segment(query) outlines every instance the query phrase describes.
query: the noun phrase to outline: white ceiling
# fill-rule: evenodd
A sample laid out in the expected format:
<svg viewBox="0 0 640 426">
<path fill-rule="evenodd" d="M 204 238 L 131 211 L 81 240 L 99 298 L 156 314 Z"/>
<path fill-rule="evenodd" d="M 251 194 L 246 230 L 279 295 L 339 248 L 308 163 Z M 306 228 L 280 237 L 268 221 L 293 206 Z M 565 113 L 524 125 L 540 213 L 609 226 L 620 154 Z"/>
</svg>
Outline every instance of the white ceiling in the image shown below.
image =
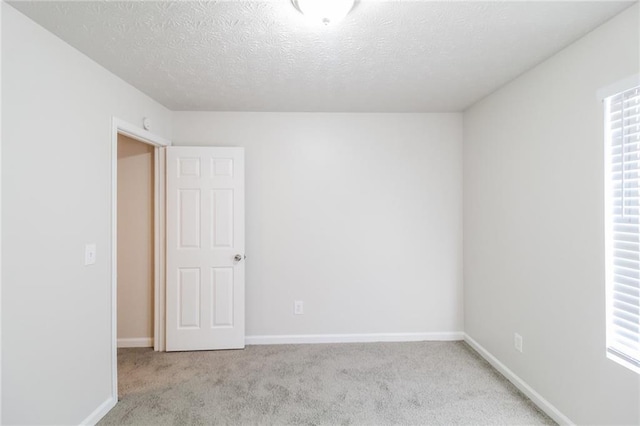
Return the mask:
<svg viewBox="0 0 640 426">
<path fill-rule="evenodd" d="M 242 1 L 224 1 L 120 2 L 116 1 L 44 2 L 11 2 L 15 7 L 111 71 L 172 110 L 255 111 L 416 112 L 460 111 L 548 57 L 631 5 L 635 1 L 436 1 L 360 0 L 345 20 L 334 26 L 310 25 L 288 0 Z"/>
</svg>

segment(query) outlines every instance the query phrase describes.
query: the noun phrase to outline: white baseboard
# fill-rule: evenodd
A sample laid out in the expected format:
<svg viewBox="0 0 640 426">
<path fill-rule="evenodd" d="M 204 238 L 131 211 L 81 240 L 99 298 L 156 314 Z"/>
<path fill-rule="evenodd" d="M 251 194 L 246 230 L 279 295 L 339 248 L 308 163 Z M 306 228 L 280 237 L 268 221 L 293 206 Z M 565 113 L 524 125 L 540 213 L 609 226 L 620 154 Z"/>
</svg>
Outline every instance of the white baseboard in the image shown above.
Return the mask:
<svg viewBox="0 0 640 426">
<path fill-rule="evenodd" d="M 79 424 L 82 426 L 91 426 L 95 425 L 115 406 L 117 402 L 117 398 L 111 396 L 105 401 L 97 408 L 84 420 Z"/>
<path fill-rule="evenodd" d="M 362 334 L 323 334 L 301 335 L 276 335 L 246 336 L 245 341 L 246 345 L 294 344 L 335 343 L 358 343 L 381 342 L 404 342 L 427 341 L 456 341 L 463 340 L 464 336 L 464 332 L 427 332 L 425 333 L 384 333 Z"/>
<path fill-rule="evenodd" d="M 154 347 L 154 338 L 118 338 L 117 341 L 117 348 L 139 348 Z"/>
<path fill-rule="evenodd" d="M 529 398 L 544 412 L 560 425 L 576 425 L 569 418 L 562 413 L 553 405 L 543 397 L 530 386 L 495 357 L 471 337 L 465 333 L 464 340 L 479 354 Z"/>
</svg>

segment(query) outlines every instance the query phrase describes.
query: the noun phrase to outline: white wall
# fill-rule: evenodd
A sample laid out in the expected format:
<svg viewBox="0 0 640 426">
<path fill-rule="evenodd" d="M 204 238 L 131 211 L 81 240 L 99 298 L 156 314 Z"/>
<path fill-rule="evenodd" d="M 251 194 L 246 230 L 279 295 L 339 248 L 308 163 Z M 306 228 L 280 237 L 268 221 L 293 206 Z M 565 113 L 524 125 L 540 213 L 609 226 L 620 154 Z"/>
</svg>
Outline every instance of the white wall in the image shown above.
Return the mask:
<svg viewBox="0 0 640 426">
<path fill-rule="evenodd" d="M 640 377 L 605 358 L 605 347 L 603 157 L 603 108 L 595 98 L 598 89 L 639 71 L 639 34 L 638 5 L 625 12 L 469 109 L 464 116 L 464 233 L 465 331 L 573 421 L 579 424 L 640 424 Z M 513 347 L 514 331 L 524 336 L 524 353 L 517 353 Z"/>
<path fill-rule="evenodd" d="M 174 144 L 246 147 L 246 233 L 247 237 L 246 292 L 246 333 L 251 336 L 312 334 L 458 332 L 462 330 L 462 290 L 461 271 L 462 131 L 461 114 L 359 114 L 178 112 L 174 114 Z M 293 300 L 305 301 L 305 315 L 293 316 Z"/>
<path fill-rule="evenodd" d="M 155 148 L 151 145 L 137 141 L 123 135 L 118 135 L 118 149 L 117 252 L 118 281 L 117 286 L 117 329 L 118 345 L 123 347 L 132 346 L 153 346 L 154 320 L 154 157 Z"/>
<path fill-rule="evenodd" d="M 2 257 L 2 424 L 78 424 L 111 396 L 110 264 L 111 130 L 112 115 L 138 125 L 144 116 L 152 117 L 155 134 L 171 137 L 170 112 L 120 80 L 7 5 L 2 2 L 2 172 Z M 87 241 L 97 243 L 97 264 L 83 267 L 84 245 Z"/>
</svg>

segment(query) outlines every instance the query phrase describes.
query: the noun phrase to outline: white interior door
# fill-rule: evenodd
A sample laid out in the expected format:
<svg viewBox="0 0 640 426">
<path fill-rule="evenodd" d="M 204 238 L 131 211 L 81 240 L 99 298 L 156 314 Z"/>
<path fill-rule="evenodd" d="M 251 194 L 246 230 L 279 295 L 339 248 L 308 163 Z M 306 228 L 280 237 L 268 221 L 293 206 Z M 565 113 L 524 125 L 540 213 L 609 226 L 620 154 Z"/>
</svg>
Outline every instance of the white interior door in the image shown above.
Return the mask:
<svg viewBox="0 0 640 426">
<path fill-rule="evenodd" d="M 166 350 L 174 351 L 244 348 L 244 170 L 244 148 L 194 147 L 167 147 L 167 235 Z"/>
</svg>

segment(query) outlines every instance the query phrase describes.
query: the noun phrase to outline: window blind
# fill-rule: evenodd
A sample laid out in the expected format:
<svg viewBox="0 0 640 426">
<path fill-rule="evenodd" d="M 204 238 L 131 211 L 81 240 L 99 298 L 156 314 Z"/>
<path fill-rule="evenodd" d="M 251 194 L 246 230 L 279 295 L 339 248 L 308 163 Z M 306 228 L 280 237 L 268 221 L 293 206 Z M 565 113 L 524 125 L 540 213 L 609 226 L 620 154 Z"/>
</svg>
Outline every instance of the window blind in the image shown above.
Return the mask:
<svg viewBox="0 0 640 426">
<path fill-rule="evenodd" d="M 610 180 L 608 203 L 609 248 L 607 268 L 608 272 L 607 347 L 608 352 L 636 367 L 640 367 L 640 86 L 606 98 L 606 128 L 608 137 L 609 161 L 608 167 Z"/>
</svg>

